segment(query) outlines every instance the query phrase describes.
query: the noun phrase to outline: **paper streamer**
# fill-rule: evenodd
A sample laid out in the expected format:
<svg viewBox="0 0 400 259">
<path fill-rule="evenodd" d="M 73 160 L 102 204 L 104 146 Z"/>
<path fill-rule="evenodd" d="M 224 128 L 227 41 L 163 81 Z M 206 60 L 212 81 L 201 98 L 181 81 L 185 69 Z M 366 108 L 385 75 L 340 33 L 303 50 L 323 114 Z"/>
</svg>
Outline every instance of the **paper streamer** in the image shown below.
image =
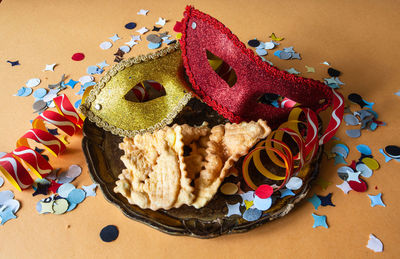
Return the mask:
<svg viewBox="0 0 400 259">
<path fill-rule="evenodd" d="M 23 160 L 34 173 L 40 178 L 47 176 L 52 170 L 53 169 L 51 165 L 37 152 L 36 151 L 26 147 L 22 146 L 13 151 L 12 153 L 15 158 Z"/>
<path fill-rule="evenodd" d="M 49 133 L 44 123 L 47 123 L 55 126 L 70 136 L 74 135 L 83 125 L 83 121 L 81 117 L 76 111 L 69 100 L 67 96 L 63 94 L 53 99 L 57 108 L 58 112 L 50 111 L 45 111 L 33 120 L 32 125 L 32 129 L 28 130 L 17 142 L 17 148 L 13 151 L 0 159 L 0 170 L 9 182 L 13 184 L 20 191 L 32 186 L 33 180 L 28 172 L 21 163 L 24 163 L 37 177 L 41 178 L 47 176 L 52 170 L 51 166 L 44 157 L 34 150 L 30 148 L 28 141 L 29 139 L 43 145 L 49 152 L 55 156 L 62 154 L 66 148 L 65 144 L 60 139 Z"/>
<path fill-rule="evenodd" d="M 13 154 L 8 153 L 0 159 L 0 170 L 9 182 L 10 182 L 20 191 L 27 188 L 31 186 L 33 182 L 33 180 L 27 171 L 12 155 Z"/>
<path fill-rule="evenodd" d="M 282 181 L 279 187 L 274 189 L 275 192 L 282 188 L 292 175 L 296 175 L 300 177 L 304 176 L 309 164 L 313 159 L 318 151 L 319 145 L 323 145 L 332 138 L 340 126 L 344 111 L 344 101 L 341 94 L 332 89 L 333 93 L 333 102 L 332 115 L 328 126 L 320 140 L 318 137 L 318 129 L 319 125 L 318 118 L 315 112 L 308 108 L 293 108 L 289 116 L 288 121 L 282 124 L 263 141 L 258 144 L 244 159 L 242 167 L 242 171 L 243 177 L 248 186 L 255 190 L 259 187 L 253 182 L 249 174 L 249 163 L 252 158 L 256 170 L 270 180 L 278 181 Z M 266 151 L 268 158 L 276 165 L 285 169 L 285 176 L 276 175 L 266 168 L 264 166 L 261 161 L 260 154 L 262 150 Z M 295 142 L 299 151 L 294 156 L 287 145 L 282 141 L 285 133 L 289 135 Z M 306 136 L 301 135 L 298 125 L 301 124 L 306 125 Z M 300 116 L 304 113 L 306 122 L 300 121 Z"/>
</svg>

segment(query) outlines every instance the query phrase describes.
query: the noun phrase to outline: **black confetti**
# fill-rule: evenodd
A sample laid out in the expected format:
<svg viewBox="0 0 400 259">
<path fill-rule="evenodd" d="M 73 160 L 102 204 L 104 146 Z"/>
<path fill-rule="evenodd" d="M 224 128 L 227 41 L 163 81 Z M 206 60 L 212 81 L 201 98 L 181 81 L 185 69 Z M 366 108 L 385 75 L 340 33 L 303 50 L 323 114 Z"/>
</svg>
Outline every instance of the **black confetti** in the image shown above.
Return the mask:
<svg viewBox="0 0 400 259">
<path fill-rule="evenodd" d="M 118 235 L 119 235 L 119 231 L 117 227 L 113 225 L 108 225 L 101 230 L 100 234 L 100 238 L 105 242 L 111 242 L 117 239 Z"/>
<path fill-rule="evenodd" d="M 340 76 L 341 72 L 333 68 L 328 68 L 328 74 L 332 77 L 336 77 Z"/>
<path fill-rule="evenodd" d="M 254 39 L 253 40 L 249 40 L 248 43 L 249 46 L 253 47 L 257 47 L 261 44 L 260 43 L 258 40 Z"/>
</svg>

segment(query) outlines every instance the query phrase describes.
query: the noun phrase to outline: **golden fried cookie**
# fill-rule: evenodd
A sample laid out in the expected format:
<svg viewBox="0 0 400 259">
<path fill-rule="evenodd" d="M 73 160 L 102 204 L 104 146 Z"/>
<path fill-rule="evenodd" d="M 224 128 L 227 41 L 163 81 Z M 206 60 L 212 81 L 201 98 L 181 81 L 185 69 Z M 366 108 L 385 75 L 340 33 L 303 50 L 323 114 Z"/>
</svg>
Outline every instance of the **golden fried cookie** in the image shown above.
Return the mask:
<svg viewBox="0 0 400 259">
<path fill-rule="evenodd" d="M 177 208 L 185 204 L 200 208 L 204 206 L 214 196 L 223 180 L 236 161 L 242 156 L 246 155 L 249 149 L 271 132 L 265 121 L 260 120 L 256 122 L 247 123 L 219 125 L 209 129 L 206 123 L 199 127 L 192 127 L 188 125 L 175 125 L 171 127 L 166 127 L 151 134 L 147 133 L 130 138 L 125 138 L 119 147 L 126 153 L 120 158 L 126 167 L 119 176 L 114 191 L 120 193 L 127 198 L 129 202 L 143 208 L 150 208 L 151 210 Z"/>
</svg>

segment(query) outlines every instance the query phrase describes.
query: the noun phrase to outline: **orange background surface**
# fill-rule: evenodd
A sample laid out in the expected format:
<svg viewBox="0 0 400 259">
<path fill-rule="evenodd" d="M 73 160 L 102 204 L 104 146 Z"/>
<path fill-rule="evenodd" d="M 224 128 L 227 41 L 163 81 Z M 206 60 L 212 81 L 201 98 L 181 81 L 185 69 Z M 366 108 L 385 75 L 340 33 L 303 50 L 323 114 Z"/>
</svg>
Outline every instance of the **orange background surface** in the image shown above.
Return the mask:
<svg viewBox="0 0 400 259">
<path fill-rule="evenodd" d="M 339 78 L 346 83 L 341 91 L 345 96 L 353 92 L 361 94 L 366 100 L 375 102 L 374 109 L 387 124 L 374 132 L 364 131 L 359 139 L 350 139 L 344 132 L 351 127 L 343 125 L 337 134 L 351 149 L 348 160 L 359 158 L 355 145 L 368 144 L 381 166 L 367 182 L 369 186 L 367 193 L 375 195 L 380 192 L 387 207 L 370 207 L 370 201 L 366 193 L 350 192 L 347 196 L 334 185 L 341 183 L 332 160 L 323 160 L 319 176 L 333 183 L 325 190 L 315 185 L 310 193 L 325 195 L 333 191 L 333 202 L 337 207 L 320 207 L 316 212 L 310 202 L 304 202 L 287 216 L 244 234 L 230 235 L 208 240 L 167 235 L 125 217 L 118 208 L 107 202 L 99 189 L 96 197 L 89 197 L 73 211 L 62 215 L 39 215 L 34 207 L 41 197 L 32 197 L 32 190 L 17 192 L 7 181 L 0 191 L 11 189 L 22 205 L 17 214 L 18 218 L 0 226 L 0 258 L 252 258 L 372 258 L 377 257 L 394 258 L 399 256 L 400 248 L 399 199 L 400 163 L 395 161 L 385 163 L 378 149 L 390 144 L 400 145 L 398 136 L 400 123 L 400 97 L 393 94 L 400 90 L 399 51 L 400 1 L 345 1 L 291 1 L 287 0 L 275 1 L 148 1 L 96 1 L 4 0 L 0 5 L 0 151 L 9 152 L 14 149 L 16 140 L 32 127 L 28 121 L 37 117 L 32 112 L 33 97 L 16 97 L 12 95 L 31 78 L 38 77 L 43 81 L 37 88 L 58 82 L 63 73 L 75 80 L 86 74 L 86 68 L 104 60 L 113 65 L 113 53 L 136 33 L 123 28 L 126 23 L 133 21 L 138 24 L 137 30 L 143 26 L 151 28 L 160 16 L 169 20 L 165 27 L 174 36 L 172 28 L 176 20 L 180 20 L 185 7 L 189 3 L 220 20 L 244 42 L 255 37 L 266 42 L 272 32 L 285 38 L 280 48 L 292 46 L 302 55 L 302 60 L 279 60 L 271 50 L 266 58 L 282 69 L 294 67 L 305 76 L 321 79 L 328 76 L 323 61 L 327 61 L 344 74 Z M 69 137 L 68 152 L 57 158 L 51 157 L 51 165 L 67 169 L 71 164 L 80 164 L 84 173 L 73 183 L 80 186 L 92 184 L 81 148 L 81 136 Z M 120 233 L 118 239 L 111 243 L 103 243 L 99 237 L 100 230 L 109 223 L 118 226 Z M 384 254 L 376 254 L 365 247 L 371 232 L 384 242 Z M 313 228 L 312 212 L 327 216 L 328 228 Z M 127 58 L 149 52 L 143 36 L 143 41 L 123 57 Z M 99 44 L 115 34 L 122 38 L 109 50 L 100 50 Z M 79 99 L 78 88 L 65 91 L 73 102 Z M 81 62 L 71 61 L 74 52 L 83 52 L 87 57 Z M 43 72 L 45 64 L 58 63 L 54 72 Z M 21 66 L 11 67 L 5 60 L 20 60 Z M 141 8 L 150 10 L 147 16 L 136 15 Z M 305 65 L 315 67 L 316 73 L 306 73 Z"/>
</svg>

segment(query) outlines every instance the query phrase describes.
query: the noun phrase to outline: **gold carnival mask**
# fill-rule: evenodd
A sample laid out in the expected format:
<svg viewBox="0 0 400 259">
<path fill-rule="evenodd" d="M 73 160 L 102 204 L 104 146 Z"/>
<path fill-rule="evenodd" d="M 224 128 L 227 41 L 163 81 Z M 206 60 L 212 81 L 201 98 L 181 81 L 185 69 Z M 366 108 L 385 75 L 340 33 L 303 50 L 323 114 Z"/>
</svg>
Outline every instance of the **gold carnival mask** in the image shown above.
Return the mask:
<svg viewBox="0 0 400 259">
<path fill-rule="evenodd" d="M 161 50 L 144 56 L 140 56 L 121 61 L 108 71 L 100 81 L 90 92 L 84 103 L 80 106 L 80 110 L 91 121 L 95 123 L 100 127 L 117 135 L 124 136 L 131 136 L 148 131 L 159 129 L 172 122 L 173 118 L 177 115 L 190 99 L 193 96 L 185 90 L 186 85 L 183 76 L 183 70 L 181 54 L 179 43 Z M 156 90 L 149 87 L 152 85 L 162 87 Z M 151 88 L 154 92 L 146 91 L 146 87 Z"/>
</svg>

